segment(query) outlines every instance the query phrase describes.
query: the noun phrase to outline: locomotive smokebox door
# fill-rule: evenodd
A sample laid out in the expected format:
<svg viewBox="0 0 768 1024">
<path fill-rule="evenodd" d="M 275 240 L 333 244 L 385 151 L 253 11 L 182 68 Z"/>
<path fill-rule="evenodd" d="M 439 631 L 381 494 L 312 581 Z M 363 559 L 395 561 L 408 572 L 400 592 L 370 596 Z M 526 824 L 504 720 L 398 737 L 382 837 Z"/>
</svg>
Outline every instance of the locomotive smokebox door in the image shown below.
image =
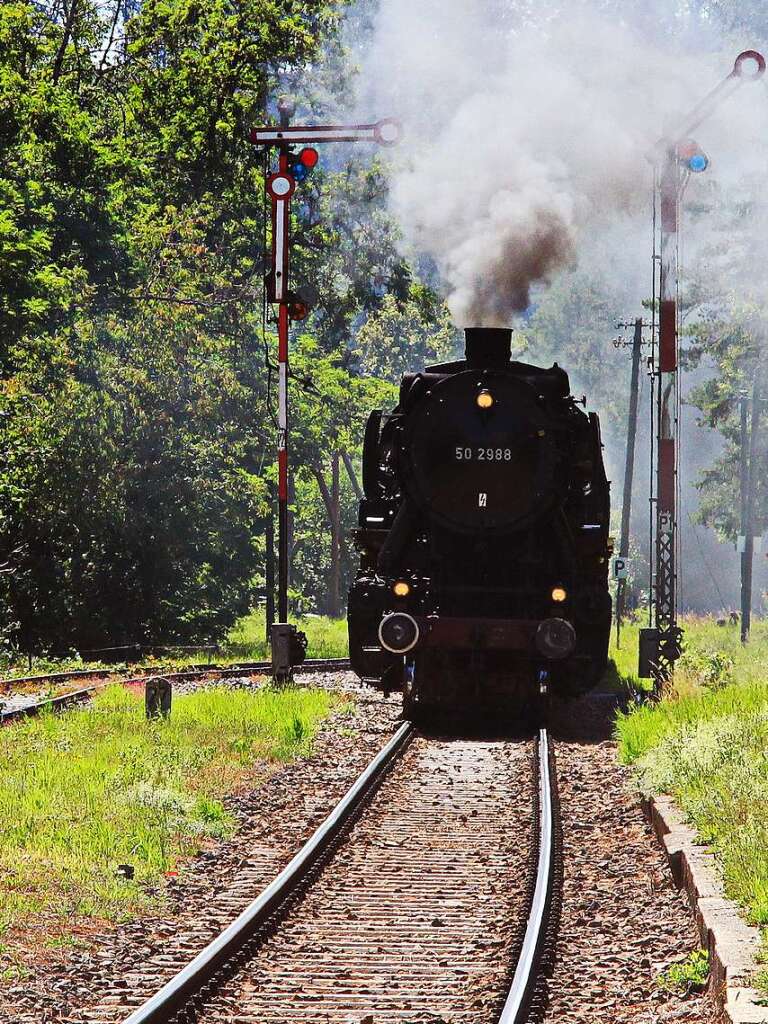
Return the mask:
<svg viewBox="0 0 768 1024">
<path fill-rule="evenodd" d="M 645 628 L 640 630 L 639 639 L 639 654 L 638 677 L 643 678 L 649 678 L 653 676 L 654 668 L 659 662 L 659 631 L 654 628 Z"/>
</svg>

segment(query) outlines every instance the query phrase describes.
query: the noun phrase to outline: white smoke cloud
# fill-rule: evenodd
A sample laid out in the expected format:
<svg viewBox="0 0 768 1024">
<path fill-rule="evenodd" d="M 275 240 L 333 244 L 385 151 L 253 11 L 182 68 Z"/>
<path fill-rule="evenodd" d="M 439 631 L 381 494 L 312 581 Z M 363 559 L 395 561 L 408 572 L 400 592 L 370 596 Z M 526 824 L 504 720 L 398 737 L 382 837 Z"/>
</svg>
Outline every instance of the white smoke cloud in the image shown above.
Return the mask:
<svg viewBox="0 0 768 1024">
<path fill-rule="evenodd" d="M 610 20 L 577 3 L 565 13 L 543 4 L 532 10 L 494 0 L 381 0 L 372 48 L 365 61 L 368 107 L 402 118 L 407 136 L 392 183 L 392 204 L 408 245 L 435 258 L 452 314 L 458 324 L 504 325 L 529 304 L 531 290 L 573 263 L 589 238 L 620 217 L 638 210 L 647 216 L 652 170 L 648 157 L 665 126 L 669 128 L 729 69 L 718 56 L 676 52 L 646 38 L 615 17 Z"/>
</svg>

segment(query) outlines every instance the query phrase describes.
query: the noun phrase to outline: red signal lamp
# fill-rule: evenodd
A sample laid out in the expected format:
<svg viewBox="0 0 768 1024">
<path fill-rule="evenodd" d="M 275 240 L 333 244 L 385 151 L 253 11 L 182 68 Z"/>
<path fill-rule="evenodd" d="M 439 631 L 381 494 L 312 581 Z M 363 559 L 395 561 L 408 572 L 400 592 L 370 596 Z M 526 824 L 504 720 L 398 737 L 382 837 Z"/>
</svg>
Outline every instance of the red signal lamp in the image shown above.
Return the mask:
<svg viewBox="0 0 768 1024">
<path fill-rule="evenodd" d="M 302 321 L 308 317 L 311 308 L 309 303 L 293 292 L 289 292 L 287 296 L 288 301 L 287 306 L 289 318 L 293 321 Z"/>
<path fill-rule="evenodd" d="M 289 165 L 291 173 L 298 183 L 304 182 L 318 162 L 319 156 L 317 150 L 311 147 L 304 147 L 299 153 L 289 155 Z"/>
<path fill-rule="evenodd" d="M 700 148 L 697 142 L 692 139 L 686 139 L 678 144 L 678 156 L 681 161 L 686 162 L 691 158 L 700 152 Z"/>
</svg>

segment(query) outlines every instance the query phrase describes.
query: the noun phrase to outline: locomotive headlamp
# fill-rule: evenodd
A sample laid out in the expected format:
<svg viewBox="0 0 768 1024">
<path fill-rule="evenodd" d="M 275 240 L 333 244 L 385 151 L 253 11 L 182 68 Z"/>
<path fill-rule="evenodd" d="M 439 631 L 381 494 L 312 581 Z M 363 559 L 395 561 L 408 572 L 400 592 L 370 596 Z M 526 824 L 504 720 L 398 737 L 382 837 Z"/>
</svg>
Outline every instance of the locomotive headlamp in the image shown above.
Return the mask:
<svg viewBox="0 0 768 1024">
<path fill-rule="evenodd" d="M 401 655 L 407 653 L 417 644 L 420 634 L 419 627 L 415 619 L 403 612 L 396 612 L 385 616 L 380 623 L 378 632 L 379 640 L 383 648 L 392 653 Z"/>
<path fill-rule="evenodd" d="M 401 598 L 407 597 L 411 590 L 410 584 L 404 580 L 397 580 L 392 587 L 394 595 Z"/>
<path fill-rule="evenodd" d="M 476 398 L 476 402 L 479 408 L 484 409 L 488 409 L 492 407 L 494 403 L 494 399 L 491 393 L 487 390 L 483 388 L 478 394 Z"/>
<path fill-rule="evenodd" d="M 572 625 L 564 619 L 558 618 L 551 618 L 540 622 L 535 635 L 535 644 L 540 654 L 550 660 L 559 660 L 567 657 L 572 654 L 576 647 L 576 634 Z"/>
<path fill-rule="evenodd" d="M 552 589 L 551 596 L 552 601 L 557 603 L 561 603 L 565 601 L 567 597 L 567 591 L 561 586 L 557 586 Z"/>
</svg>

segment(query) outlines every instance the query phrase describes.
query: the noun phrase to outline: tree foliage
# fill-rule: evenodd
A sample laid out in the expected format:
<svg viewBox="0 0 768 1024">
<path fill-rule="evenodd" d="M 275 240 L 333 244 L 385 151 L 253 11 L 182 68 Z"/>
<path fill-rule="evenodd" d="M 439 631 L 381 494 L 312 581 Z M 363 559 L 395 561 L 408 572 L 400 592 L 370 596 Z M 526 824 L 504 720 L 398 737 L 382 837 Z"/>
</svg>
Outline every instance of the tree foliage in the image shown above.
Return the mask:
<svg viewBox="0 0 768 1024">
<path fill-rule="evenodd" d="M 264 197 L 265 155 L 247 141 L 252 124 L 274 120 L 274 98 L 284 84 L 299 88 L 300 115 L 347 87 L 347 57 L 337 32 L 346 4 L 341 0 L 310 4 L 289 0 L 148 0 L 128 5 L 121 0 L 13 0 L 0 7 L 0 578 L 3 636 L 29 649 L 85 649 L 126 642 L 218 639 L 264 590 L 266 518 L 271 515 L 274 481 L 275 331 L 261 297 L 269 244 Z M 292 344 L 292 458 L 296 469 L 294 511 L 294 597 L 305 608 L 327 605 L 329 550 L 327 512 L 318 483 L 337 451 L 356 456 L 365 414 L 372 406 L 392 403 L 394 381 L 414 344 L 416 360 L 444 347 L 448 327 L 431 343 L 429 321 L 440 305 L 400 255 L 396 228 L 386 210 L 386 175 L 380 163 L 356 161 L 343 151 L 314 172 L 293 201 L 293 275 L 314 306 L 312 316 Z M 382 359 L 369 346 L 393 320 L 399 322 L 398 344 Z M 354 520 L 355 492 L 343 473 L 340 514 L 345 536 Z M 354 557 L 345 541 L 342 550 L 342 586 Z"/>
<path fill-rule="evenodd" d="M 347 0 L 134 0 L 5 0 L 0 15 L 0 639 L 32 648 L 80 649 L 127 642 L 218 639 L 264 589 L 265 529 L 274 487 L 275 332 L 269 313 L 263 318 L 262 289 L 269 247 L 264 198 L 265 156 L 247 140 L 252 124 L 275 119 L 274 98 L 286 85 L 299 94 L 299 117 L 308 119 L 348 92 L 350 62 L 340 30 Z M 292 460 L 296 468 L 293 523 L 295 600 L 311 610 L 328 608 L 329 512 L 322 490 L 336 452 L 358 457 L 364 417 L 371 407 L 392 405 L 401 373 L 455 355 L 461 346 L 442 303 L 401 251 L 397 228 L 387 210 L 387 171 L 381 161 L 336 148 L 297 192 L 293 205 L 293 277 L 314 308 L 292 343 Z M 627 299 L 587 273 L 565 275 L 539 303 L 518 335 L 517 354 L 545 363 L 557 359 L 612 419 L 623 415 L 625 396 L 604 366 L 609 327 Z M 701 314 L 697 345 L 717 364 L 717 375 L 695 394 L 707 422 L 722 429 L 730 447 L 703 482 L 702 516 L 729 536 L 734 532 L 735 394 L 755 370 L 750 316 L 725 302 Z M 355 487 L 342 469 L 339 514 L 344 538 L 355 521 Z M 722 2 L 716 12 L 737 30 L 758 25 L 756 9 Z M 357 4 L 350 31 L 369 32 L 374 3 Z M 341 586 L 351 573 L 354 557 L 346 538 L 341 555 Z"/>
</svg>

